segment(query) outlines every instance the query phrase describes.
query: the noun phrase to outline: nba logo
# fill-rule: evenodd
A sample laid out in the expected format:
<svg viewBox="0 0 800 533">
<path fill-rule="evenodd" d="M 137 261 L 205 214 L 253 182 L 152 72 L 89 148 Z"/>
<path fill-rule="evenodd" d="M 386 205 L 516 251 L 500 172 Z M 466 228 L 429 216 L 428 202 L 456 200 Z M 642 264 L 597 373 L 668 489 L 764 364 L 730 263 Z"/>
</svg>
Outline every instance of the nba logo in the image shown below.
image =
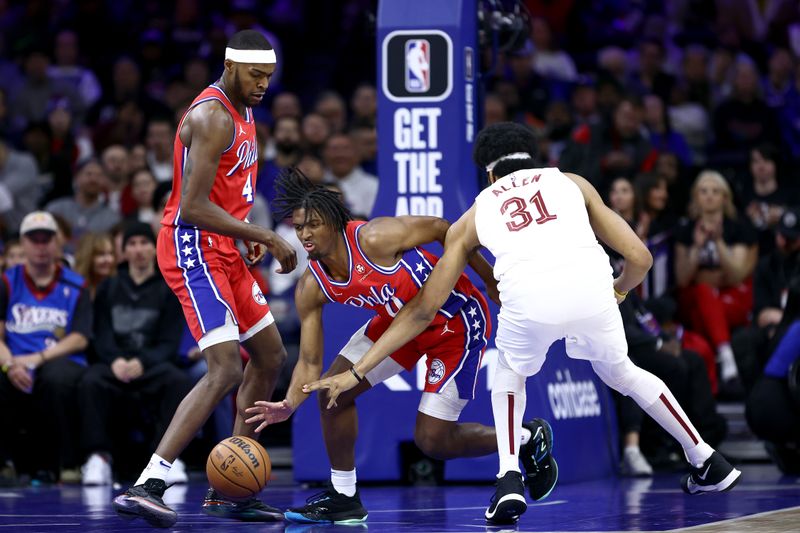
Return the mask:
<svg viewBox="0 0 800 533">
<path fill-rule="evenodd" d="M 430 88 L 430 44 L 428 40 L 424 39 L 409 39 L 405 44 L 405 88 L 408 92 L 417 93 L 427 92 Z"/>
</svg>

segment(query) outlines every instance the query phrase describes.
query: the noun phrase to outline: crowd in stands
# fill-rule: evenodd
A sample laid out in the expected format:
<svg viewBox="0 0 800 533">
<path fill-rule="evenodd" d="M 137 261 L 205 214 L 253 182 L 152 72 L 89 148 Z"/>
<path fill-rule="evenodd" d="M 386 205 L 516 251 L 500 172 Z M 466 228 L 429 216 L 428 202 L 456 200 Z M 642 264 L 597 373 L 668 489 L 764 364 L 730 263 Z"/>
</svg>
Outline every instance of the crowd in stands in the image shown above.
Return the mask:
<svg viewBox="0 0 800 533">
<path fill-rule="evenodd" d="M 270 214 L 274 180 L 282 168 L 297 166 L 311 179 L 339 189 L 354 215 L 370 218 L 380 188 L 374 31 L 366 22 L 377 1 L 308 2 L 236 0 L 229 3 L 183 0 L 174 3 L 144 2 L 134 15 L 126 2 L 0 2 L 0 221 L 4 283 L 0 284 L 0 426 L 32 437 L 29 442 L 58 447 L 58 456 L 15 449 L 10 438 L 0 441 L 0 483 L 13 483 L 20 472 L 103 485 L 122 467 L 114 438 L 114 418 L 139 419 L 148 445 L 158 438 L 180 398 L 203 373 L 204 361 L 180 320 L 180 308 L 154 265 L 155 237 L 171 186 L 174 132 L 194 96 L 219 77 L 227 36 L 244 27 L 266 28 L 280 62 L 264 106 L 254 110 L 260 149 L 256 200 L 249 220 L 274 229 L 299 248 L 295 276 L 277 276 L 269 263 L 253 269 L 269 299 L 291 357 L 298 333 L 291 289 L 306 265 L 292 227 Z M 538 134 L 542 164 L 585 176 L 649 246 L 655 263 L 644 285 L 621 306 L 632 359 L 666 381 L 708 442 L 715 446 L 726 434 L 725 423 L 715 411 L 718 400 L 746 401 L 749 424 L 785 472 L 800 472 L 800 394 L 796 389 L 800 339 L 800 8 L 791 1 L 719 0 L 633 1 L 525 0 L 531 14 L 530 37 L 519 50 L 484 50 L 483 125 L 508 120 L 525 123 Z M 645 476 L 676 452 L 633 403 L 619 399 L 625 471 Z M 231 402 L 214 412 L 214 435 L 224 435 L 232 425 Z M 20 454 L 48 460 L 25 465 Z"/>
</svg>

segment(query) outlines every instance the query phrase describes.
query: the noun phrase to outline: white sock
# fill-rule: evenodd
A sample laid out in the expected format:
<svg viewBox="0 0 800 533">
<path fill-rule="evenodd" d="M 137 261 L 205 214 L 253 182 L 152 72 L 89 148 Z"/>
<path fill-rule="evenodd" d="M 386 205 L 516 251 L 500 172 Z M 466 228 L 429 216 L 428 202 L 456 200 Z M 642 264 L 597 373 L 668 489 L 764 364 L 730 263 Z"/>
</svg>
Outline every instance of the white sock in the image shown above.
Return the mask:
<svg viewBox="0 0 800 533">
<path fill-rule="evenodd" d="M 168 462 L 158 455 L 154 453 L 149 462 L 137 480 L 134 485 L 141 485 L 148 479 L 153 478 L 163 480 L 165 480 L 168 473 L 172 466 L 172 463 Z"/>
<path fill-rule="evenodd" d="M 717 357 L 720 364 L 720 376 L 723 382 L 738 377 L 738 370 L 733 351 L 729 343 L 722 343 L 717 348 Z"/>
<path fill-rule="evenodd" d="M 523 427 L 521 428 L 520 443 L 522 445 L 524 445 L 528 443 L 532 436 L 532 435 L 531 431 L 527 428 Z"/>
<path fill-rule="evenodd" d="M 348 471 L 346 471 L 331 469 L 331 481 L 333 486 L 336 491 L 349 497 L 353 497 L 356 492 L 356 488 L 357 478 L 355 469 Z"/>
<path fill-rule="evenodd" d="M 519 450 L 521 443 L 523 431 L 522 424 L 526 403 L 525 376 L 519 375 L 510 368 L 501 352 L 499 356 L 492 388 L 492 407 L 495 424 L 499 461 L 499 470 L 498 477 L 502 477 L 506 472 L 513 471 L 520 472 L 519 463 Z"/>
<path fill-rule="evenodd" d="M 701 466 L 714 450 L 708 444 L 704 442 L 691 422 L 668 388 L 664 388 L 658 399 L 651 405 L 642 409 L 680 443 L 689 462 L 696 467 Z"/>
</svg>

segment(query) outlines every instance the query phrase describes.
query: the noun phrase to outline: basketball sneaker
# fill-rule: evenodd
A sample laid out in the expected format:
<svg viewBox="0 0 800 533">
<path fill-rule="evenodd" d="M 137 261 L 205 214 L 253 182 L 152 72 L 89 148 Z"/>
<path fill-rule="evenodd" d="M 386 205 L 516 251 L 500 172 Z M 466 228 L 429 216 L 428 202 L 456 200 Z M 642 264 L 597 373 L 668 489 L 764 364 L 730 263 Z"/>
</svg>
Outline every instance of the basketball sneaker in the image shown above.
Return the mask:
<svg viewBox="0 0 800 533">
<path fill-rule="evenodd" d="M 528 442 L 520 447 L 520 456 L 525 472 L 530 497 L 536 502 L 547 497 L 555 487 L 558 477 L 558 465 L 552 453 L 553 449 L 553 433 L 550 425 L 545 419 L 535 418 L 529 422 L 524 422 L 523 426 L 531 431 L 531 437 Z"/>
<path fill-rule="evenodd" d="M 86 486 L 107 485 L 111 485 L 113 480 L 111 466 L 108 458 L 98 453 L 93 453 L 81 468 L 81 483 Z"/>
<path fill-rule="evenodd" d="M 358 491 L 351 497 L 341 494 L 330 486 L 328 489 L 312 496 L 307 499 L 307 505 L 295 508 L 290 508 L 284 515 L 287 521 L 299 523 L 320 523 L 353 524 L 364 522 L 368 516 L 366 509 L 362 505 Z"/>
<path fill-rule="evenodd" d="M 177 521 L 177 513 L 168 507 L 163 501 L 163 495 L 168 487 L 163 480 L 150 478 L 140 485 L 133 486 L 113 500 L 113 507 L 117 514 L 126 519 L 142 518 L 152 526 L 165 528 L 170 527 Z"/>
<path fill-rule="evenodd" d="M 485 512 L 485 520 L 491 524 L 502 525 L 514 524 L 518 521 L 520 516 L 526 511 L 527 505 L 524 494 L 524 485 L 521 473 L 514 471 L 509 471 L 496 481 L 496 490 L 491 500 L 490 505 Z"/>
<path fill-rule="evenodd" d="M 274 522 L 283 520 L 283 512 L 276 508 L 265 504 L 258 499 L 254 497 L 241 501 L 235 501 L 227 500 L 214 490 L 210 488 L 205 497 L 202 507 L 203 512 L 208 515 L 220 518 L 228 518 L 248 522 Z"/>
<path fill-rule="evenodd" d="M 722 455 L 715 451 L 700 467 L 691 466 L 690 473 L 684 476 L 681 481 L 681 486 L 684 491 L 689 494 L 696 494 L 706 492 L 722 492 L 732 489 L 738 482 L 742 473 L 733 467 Z"/>
</svg>

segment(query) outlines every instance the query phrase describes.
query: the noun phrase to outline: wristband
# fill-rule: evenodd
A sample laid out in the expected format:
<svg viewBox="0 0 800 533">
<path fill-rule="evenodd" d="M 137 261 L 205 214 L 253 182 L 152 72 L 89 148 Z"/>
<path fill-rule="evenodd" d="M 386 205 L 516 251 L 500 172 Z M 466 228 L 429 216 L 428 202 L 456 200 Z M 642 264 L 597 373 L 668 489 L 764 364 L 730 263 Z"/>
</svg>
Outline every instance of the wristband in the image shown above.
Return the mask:
<svg viewBox="0 0 800 533">
<path fill-rule="evenodd" d="M 5 374 L 7 373 L 11 366 L 13 366 L 14 362 L 12 361 L 13 362 L 5 363 L 0 367 L 1 372 Z"/>
<path fill-rule="evenodd" d="M 352 374 L 357 380 L 360 384 L 362 382 L 364 378 L 358 374 L 354 367 L 355 366 L 351 367 L 350 366 L 350 371 Z"/>
<path fill-rule="evenodd" d="M 621 298 L 625 298 L 627 295 L 629 291 L 619 292 L 614 286 L 613 288 L 615 295 Z"/>
</svg>

